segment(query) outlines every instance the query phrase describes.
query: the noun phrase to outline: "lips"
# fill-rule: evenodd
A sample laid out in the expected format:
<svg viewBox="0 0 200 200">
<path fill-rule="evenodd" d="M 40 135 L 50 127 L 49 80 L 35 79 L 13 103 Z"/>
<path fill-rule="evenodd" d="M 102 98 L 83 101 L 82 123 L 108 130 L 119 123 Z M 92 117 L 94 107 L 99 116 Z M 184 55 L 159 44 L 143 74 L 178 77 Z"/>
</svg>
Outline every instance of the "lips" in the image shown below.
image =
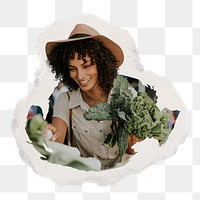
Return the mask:
<svg viewBox="0 0 200 200">
<path fill-rule="evenodd" d="M 83 86 L 88 85 L 86 84 L 90 81 L 91 77 L 87 79 L 82 81 L 79 81 L 80 85 Z"/>
</svg>

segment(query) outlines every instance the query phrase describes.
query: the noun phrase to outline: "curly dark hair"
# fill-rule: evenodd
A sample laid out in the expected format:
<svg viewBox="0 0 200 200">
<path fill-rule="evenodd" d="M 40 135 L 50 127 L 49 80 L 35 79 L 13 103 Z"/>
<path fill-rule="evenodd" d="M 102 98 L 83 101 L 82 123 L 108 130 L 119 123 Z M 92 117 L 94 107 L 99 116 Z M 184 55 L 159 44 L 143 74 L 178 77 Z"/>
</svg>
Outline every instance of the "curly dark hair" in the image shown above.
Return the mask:
<svg viewBox="0 0 200 200">
<path fill-rule="evenodd" d="M 74 59 L 75 53 L 76 51 L 78 54 L 78 59 L 83 59 L 84 62 L 87 54 L 91 59 L 91 64 L 96 63 L 98 72 L 98 79 L 101 90 L 105 92 L 110 93 L 109 92 L 113 86 L 113 82 L 117 75 L 118 62 L 116 58 L 109 49 L 104 46 L 102 42 L 91 38 L 89 39 L 79 40 L 67 43 L 63 43 L 56 46 L 49 54 L 47 62 L 50 67 L 52 72 L 55 73 L 55 78 L 60 81 L 67 85 L 70 89 L 75 90 L 79 88 L 78 84 L 71 78 L 68 65 L 70 59 Z"/>
</svg>

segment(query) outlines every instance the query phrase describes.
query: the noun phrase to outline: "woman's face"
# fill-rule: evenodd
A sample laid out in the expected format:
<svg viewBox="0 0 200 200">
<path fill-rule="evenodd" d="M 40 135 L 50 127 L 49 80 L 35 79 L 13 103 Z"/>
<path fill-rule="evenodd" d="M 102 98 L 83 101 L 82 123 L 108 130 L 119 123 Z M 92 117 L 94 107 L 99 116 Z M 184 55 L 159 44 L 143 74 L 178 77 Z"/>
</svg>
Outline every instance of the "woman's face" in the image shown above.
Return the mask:
<svg viewBox="0 0 200 200">
<path fill-rule="evenodd" d="M 86 54 L 85 61 L 81 59 L 79 61 L 78 57 L 78 53 L 75 52 L 75 56 L 73 60 L 69 60 L 69 68 L 70 76 L 79 86 L 81 90 L 87 92 L 87 91 L 91 91 L 98 88 L 99 87 L 98 80 L 98 74 L 97 67 L 96 63 L 92 64 L 91 63 L 91 58 L 87 55 Z"/>
</svg>

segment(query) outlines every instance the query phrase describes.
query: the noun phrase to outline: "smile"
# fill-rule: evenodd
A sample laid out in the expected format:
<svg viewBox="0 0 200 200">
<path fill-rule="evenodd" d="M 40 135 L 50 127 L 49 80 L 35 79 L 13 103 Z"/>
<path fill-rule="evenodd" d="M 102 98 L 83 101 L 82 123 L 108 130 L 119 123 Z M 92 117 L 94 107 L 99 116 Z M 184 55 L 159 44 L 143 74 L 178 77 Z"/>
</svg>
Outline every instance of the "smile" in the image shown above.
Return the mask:
<svg viewBox="0 0 200 200">
<path fill-rule="evenodd" d="M 91 78 L 91 77 L 83 81 L 80 81 L 80 84 L 83 85 L 87 84 Z"/>
</svg>

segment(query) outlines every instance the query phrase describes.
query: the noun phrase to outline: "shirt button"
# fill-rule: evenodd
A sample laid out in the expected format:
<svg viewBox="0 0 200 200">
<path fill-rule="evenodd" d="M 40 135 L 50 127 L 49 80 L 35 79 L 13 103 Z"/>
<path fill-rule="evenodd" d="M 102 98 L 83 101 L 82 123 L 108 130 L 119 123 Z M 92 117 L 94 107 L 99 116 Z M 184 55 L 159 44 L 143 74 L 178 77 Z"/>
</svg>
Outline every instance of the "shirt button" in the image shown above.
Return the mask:
<svg viewBox="0 0 200 200">
<path fill-rule="evenodd" d="M 99 129 L 100 133 L 104 132 L 101 130 L 100 130 Z"/>
<path fill-rule="evenodd" d="M 88 133 L 87 129 L 86 131 L 85 129 L 85 133 Z"/>
</svg>

